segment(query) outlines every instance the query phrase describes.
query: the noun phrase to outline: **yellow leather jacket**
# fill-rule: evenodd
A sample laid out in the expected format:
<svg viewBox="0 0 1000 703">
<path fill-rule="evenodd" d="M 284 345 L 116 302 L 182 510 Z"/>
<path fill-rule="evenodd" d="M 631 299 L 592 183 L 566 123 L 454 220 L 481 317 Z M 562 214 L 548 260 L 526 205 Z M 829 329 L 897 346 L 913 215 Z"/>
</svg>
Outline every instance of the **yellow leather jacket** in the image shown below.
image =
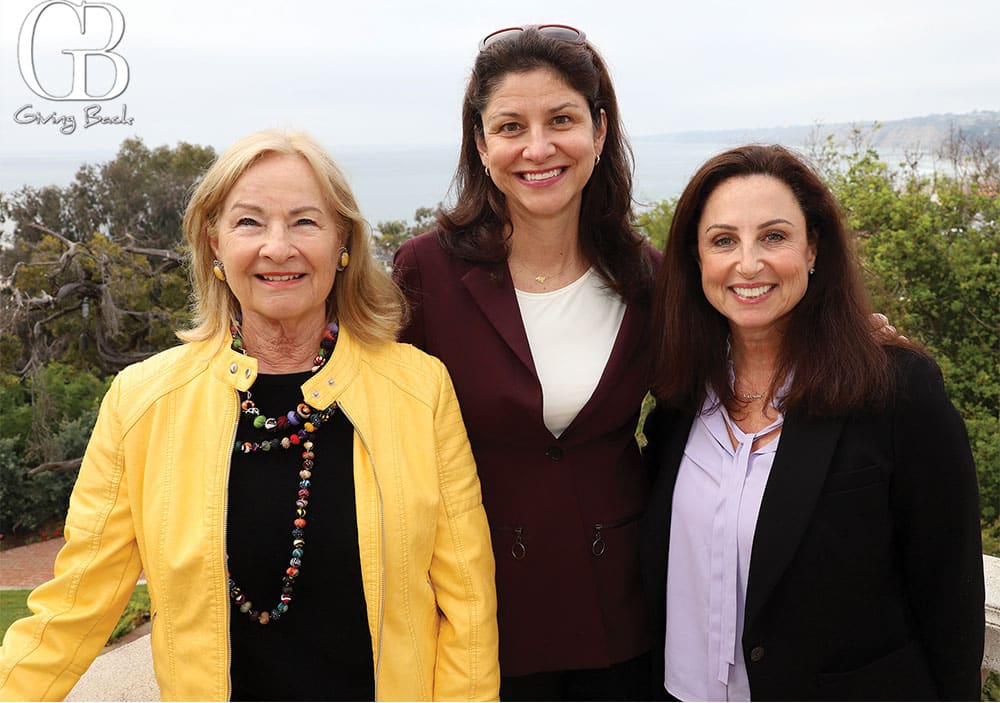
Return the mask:
<svg viewBox="0 0 1000 703">
<path fill-rule="evenodd" d="M 144 569 L 152 602 L 152 648 L 155 671 L 163 699 L 225 700 L 229 698 L 229 604 L 225 560 L 225 535 L 228 472 L 238 417 L 237 391 L 249 388 L 257 376 L 257 360 L 231 351 L 228 338 L 185 344 L 121 371 L 105 397 L 71 500 L 65 528 L 66 545 L 57 558 L 54 578 L 34 591 L 27 602 L 34 614 L 10 626 L 0 650 L 0 699 L 62 699 L 101 650 Z M 496 700 L 499 685 L 494 564 L 475 466 L 451 381 L 441 363 L 408 345 L 390 344 L 374 349 L 358 344 L 344 328 L 328 363 L 302 387 L 306 401 L 320 409 L 336 401 L 355 428 L 354 463 L 360 556 L 374 657 L 377 699 Z"/>
</svg>

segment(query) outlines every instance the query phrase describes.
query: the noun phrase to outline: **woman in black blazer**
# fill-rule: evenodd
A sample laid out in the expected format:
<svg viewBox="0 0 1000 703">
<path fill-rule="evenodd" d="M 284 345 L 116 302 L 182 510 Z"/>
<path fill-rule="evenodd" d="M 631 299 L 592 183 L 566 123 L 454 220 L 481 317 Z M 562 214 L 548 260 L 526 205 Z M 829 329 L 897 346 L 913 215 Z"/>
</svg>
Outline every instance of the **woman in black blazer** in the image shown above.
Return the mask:
<svg viewBox="0 0 1000 703">
<path fill-rule="evenodd" d="M 976 475 L 963 422 L 945 394 L 940 372 L 932 360 L 906 340 L 879 341 L 869 333 L 867 300 L 836 203 L 826 186 L 799 158 L 781 147 L 747 146 L 715 156 L 697 172 L 678 203 L 658 279 L 654 314 L 657 408 L 645 423 L 647 465 L 655 481 L 642 535 L 643 574 L 660 643 L 654 649 L 654 688 L 679 699 L 721 700 L 978 700 L 984 632 L 984 594 Z"/>
</svg>

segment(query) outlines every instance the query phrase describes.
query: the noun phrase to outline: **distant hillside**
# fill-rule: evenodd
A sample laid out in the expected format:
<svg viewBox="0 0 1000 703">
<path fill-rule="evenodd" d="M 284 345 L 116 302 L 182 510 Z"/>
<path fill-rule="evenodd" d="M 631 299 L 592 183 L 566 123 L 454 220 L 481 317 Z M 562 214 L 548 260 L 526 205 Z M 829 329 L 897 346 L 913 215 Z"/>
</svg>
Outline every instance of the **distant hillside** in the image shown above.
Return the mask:
<svg viewBox="0 0 1000 703">
<path fill-rule="evenodd" d="M 969 137 L 977 140 L 983 138 L 996 147 L 1000 149 L 1000 111 L 976 111 L 963 114 L 940 114 L 881 122 L 872 143 L 878 150 L 899 151 L 911 148 L 918 148 L 925 152 L 933 152 L 948 138 L 952 128 L 960 129 Z M 873 122 L 858 122 L 826 125 L 810 125 L 754 129 L 682 132 L 642 137 L 636 137 L 634 141 L 669 141 L 681 143 L 746 143 L 753 142 L 804 145 L 818 135 L 823 138 L 832 133 L 838 141 L 846 138 L 854 127 L 870 128 Z"/>
</svg>

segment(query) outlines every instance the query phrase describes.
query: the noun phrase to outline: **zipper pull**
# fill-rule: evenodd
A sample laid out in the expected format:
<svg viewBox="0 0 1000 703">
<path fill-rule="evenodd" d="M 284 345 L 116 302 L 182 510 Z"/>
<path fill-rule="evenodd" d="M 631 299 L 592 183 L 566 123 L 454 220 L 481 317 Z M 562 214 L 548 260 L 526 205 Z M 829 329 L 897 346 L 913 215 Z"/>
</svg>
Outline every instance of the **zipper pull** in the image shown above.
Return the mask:
<svg viewBox="0 0 1000 703">
<path fill-rule="evenodd" d="M 592 554 L 596 557 L 602 556 L 606 550 L 606 544 L 602 537 L 601 530 L 604 526 L 598 523 L 594 525 L 595 537 L 591 547 Z"/>
<path fill-rule="evenodd" d="M 526 555 L 526 547 L 522 540 L 523 527 L 518 526 L 514 528 L 515 537 L 511 549 L 512 557 L 516 560 L 522 560 Z"/>
</svg>

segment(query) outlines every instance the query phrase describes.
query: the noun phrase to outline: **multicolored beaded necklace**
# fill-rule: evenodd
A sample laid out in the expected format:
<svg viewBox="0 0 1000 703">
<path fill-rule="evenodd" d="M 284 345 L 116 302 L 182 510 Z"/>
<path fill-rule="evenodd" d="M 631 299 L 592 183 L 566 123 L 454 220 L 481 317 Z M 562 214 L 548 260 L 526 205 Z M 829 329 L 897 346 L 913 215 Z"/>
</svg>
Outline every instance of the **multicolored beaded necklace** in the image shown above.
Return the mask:
<svg viewBox="0 0 1000 703">
<path fill-rule="evenodd" d="M 282 587 L 279 602 L 272 610 L 256 609 L 229 573 L 228 575 L 229 596 L 243 614 L 262 625 L 279 620 L 288 610 L 293 594 L 295 581 L 300 572 L 305 545 L 306 511 L 309 502 L 312 472 L 315 458 L 313 434 L 336 413 L 336 402 L 320 411 L 303 402 L 283 415 L 268 417 L 259 410 L 251 398 L 250 391 L 241 393 L 241 409 L 245 416 L 253 416 L 253 427 L 286 436 L 259 442 L 241 441 L 237 439 L 233 447 L 234 454 L 247 454 L 279 448 L 285 449 L 301 445 L 302 465 L 295 504 L 296 508 L 293 522 L 291 558 L 282 578 Z M 338 323 L 334 322 L 327 327 L 312 369 L 315 374 L 326 362 L 335 347 L 339 331 Z M 239 325 L 236 321 L 230 327 L 233 340 L 231 346 L 233 350 L 246 354 Z"/>
</svg>

